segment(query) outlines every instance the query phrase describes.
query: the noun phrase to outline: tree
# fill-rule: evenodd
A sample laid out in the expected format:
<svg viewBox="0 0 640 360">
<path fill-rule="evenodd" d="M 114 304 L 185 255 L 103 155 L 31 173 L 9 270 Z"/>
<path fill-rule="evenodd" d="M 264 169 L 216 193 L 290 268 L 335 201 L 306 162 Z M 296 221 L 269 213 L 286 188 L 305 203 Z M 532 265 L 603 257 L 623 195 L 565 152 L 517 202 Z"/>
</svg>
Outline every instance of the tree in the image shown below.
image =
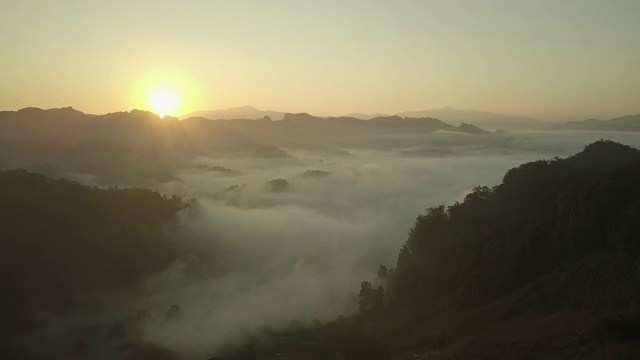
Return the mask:
<svg viewBox="0 0 640 360">
<path fill-rule="evenodd" d="M 376 289 L 374 297 L 374 305 L 373 305 L 376 310 L 382 309 L 384 307 L 384 303 L 385 293 L 384 289 L 381 285 Z"/>
<path fill-rule="evenodd" d="M 359 309 L 361 313 L 366 311 L 375 309 L 376 310 L 380 309 L 384 307 L 384 303 L 385 293 L 384 288 L 380 285 L 377 289 L 373 289 L 372 285 L 369 281 L 365 281 L 361 283 L 361 288 L 359 296 Z"/>
<path fill-rule="evenodd" d="M 389 272 L 385 265 L 380 265 L 380 267 L 377 273 L 378 277 L 382 279 L 387 278 L 389 274 Z"/>
<path fill-rule="evenodd" d="M 375 300 L 375 292 L 372 287 L 372 284 L 368 281 L 361 282 L 361 286 L 358 303 L 359 309 L 360 312 L 364 312 L 368 310 L 374 306 Z"/>
</svg>

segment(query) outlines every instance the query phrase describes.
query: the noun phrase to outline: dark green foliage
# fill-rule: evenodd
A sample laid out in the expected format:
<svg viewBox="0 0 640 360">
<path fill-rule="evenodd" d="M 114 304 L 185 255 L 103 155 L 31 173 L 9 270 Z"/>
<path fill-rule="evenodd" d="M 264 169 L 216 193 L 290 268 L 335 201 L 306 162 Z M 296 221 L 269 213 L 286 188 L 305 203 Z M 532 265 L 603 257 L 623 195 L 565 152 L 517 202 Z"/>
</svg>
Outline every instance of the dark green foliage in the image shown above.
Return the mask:
<svg viewBox="0 0 640 360">
<path fill-rule="evenodd" d="M 371 283 L 367 281 L 361 282 L 361 288 L 360 292 L 358 296 L 358 307 L 360 312 L 363 313 L 367 312 L 371 310 L 379 310 L 384 307 L 385 299 L 385 292 L 382 286 L 380 286 L 376 289 L 373 288 Z"/>
<path fill-rule="evenodd" d="M 288 190 L 290 187 L 290 183 L 284 179 L 280 178 L 272 180 L 271 180 L 266 183 L 265 186 L 268 191 L 275 192 L 282 192 Z"/>
<path fill-rule="evenodd" d="M 628 164 L 630 160 L 640 157 L 640 150 L 624 145 L 615 143 L 610 140 L 601 140 L 586 146 L 582 152 L 568 158 L 567 161 L 573 166 L 585 168 L 609 171 Z"/>
<path fill-rule="evenodd" d="M 609 141 L 600 141 L 586 147 L 583 152 L 565 160 L 556 158 L 529 163 L 510 170 L 506 173 L 502 184 L 494 188 L 477 187 L 461 202 L 448 207 L 440 206 L 430 208 L 418 218 L 398 256 L 398 264 L 391 283 L 392 295 L 401 303 L 423 306 L 426 301 L 435 301 L 444 297 L 452 297 L 458 306 L 468 307 L 494 300 L 535 279 L 545 272 L 564 262 L 595 252 L 622 250 L 636 255 L 640 249 L 640 152 L 632 148 Z"/>
<path fill-rule="evenodd" d="M 0 272 L 2 276 L 0 306 L 6 311 L 3 325 L 15 332 L 27 329 L 33 316 L 40 313 L 63 314 L 78 307 L 86 295 L 99 291 L 126 287 L 145 276 L 163 269 L 185 253 L 178 244 L 167 235 L 164 228 L 174 219 L 177 212 L 188 206 L 179 196 L 167 197 L 156 192 L 143 189 L 91 188 L 66 180 L 55 180 L 21 170 L 0 172 L 0 226 L 2 233 L 0 237 Z"/>
<path fill-rule="evenodd" d="M 364 312 L 370 309 L 374 306 L 375 298 L 375 292 L 372 287 L 371 283 L 367 281 L 363 281 L 361 284 L 361 288 L 358 297 L 358 307 L 360 312 Z"/>
<path fill-rule="evenodd" d="M 378 278 L 383 279 L 387 278 L 389 276 L 389 272 L 386 266 L 382 265 L 381 264 L 377 273 L 378 277 Z"/>
</svg>

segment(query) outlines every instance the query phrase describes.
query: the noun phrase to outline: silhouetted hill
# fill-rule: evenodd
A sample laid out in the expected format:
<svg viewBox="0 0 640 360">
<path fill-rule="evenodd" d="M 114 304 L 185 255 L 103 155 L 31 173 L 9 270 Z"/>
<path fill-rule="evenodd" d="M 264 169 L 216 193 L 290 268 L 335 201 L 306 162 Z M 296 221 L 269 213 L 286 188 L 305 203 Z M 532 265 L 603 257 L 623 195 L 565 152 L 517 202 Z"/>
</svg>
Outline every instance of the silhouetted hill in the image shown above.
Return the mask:
<svg viewBox="0 0 640 360">
<path fill-rule="evenodd" d="M 388 114 L 378 113 L 369 114 L 356 112 L 358 113 L 350 113 L 343 116 L 345 117 L 349 117 L 356 118 L 364 120 L 368 120 L 377 117 L 384 117 L 389 116 Z"/>
<path fill-rule="evenodd" d="M 403 118 L 398 116 L 380 117 L 369 120 L 363 120 L 352 117 L 332 117 L 324 118 L 305 113 L 285 113 L 282 121 L 270 121 L 262 119 L 253 120 L 249 119 L 218 120 L 211 122 L 209 126 L 221 126 L 253 139 L 259 139 L 263 142 L 274 144 L 280 147 L 299 150 L 306 150 L 336 156 L 346 156 L 350 154 L 344 148 L 379 149 L 390 149 L 424 145 L 424 136 L 440 131 L 445 132 L 479 135 L 488 133 L 474 126 L 465 125 L 457 127 L 434 118 Z M 207 121 L 199 117 L 200 122 Z M 182 121 L 189 122 L 191 118 Z"/>
<path fill-rule="evenodd" d="M 462 123 L 462 124 L 458 126 L 458 130 L 461 132 L 472 134 L 485 134 L 490 133 L 474 125 L 465 123 Z"/>
<path fill-rule="evenodd" d="M 0 117 L 5 121 L 9 121 L 13 120 L 29 122 L 30 121 L 42 121 L 45 115 L 48 119 L 54 119 L 59 121 L 79 119 L 82 118 L 86 118 L 90 116 L 70 107 L 49 109 L 45 110 L 40 108 L 32 107 L 28 107 L 15 111 L 0 111 Z"/>
<path fill-rule="evenodd" d="M 410 269 L 407 274 L 424 265 L 432 269 L 427 276 L 433 281 L 437 291 L 426 291 L 430 295 L 451 291 L 456 287 L 464 295 L 458 300 L 468 304 L 475 304 L 492 299 L 523 284 L 577 254 L 616 248 L 620 242 L 635 247 L 633 237 L 607 238 L 607 231 L 625 226 L 618 217 L 640 200 L 640 193 L 629 184 L 640 175 L 640 151 L 609 141 L 600 141 L 586 147 L 584 151 L 567 159 L 546 160 L 529 163 L 510 170 L 505 174 L 502 184 L 492 188 L 477 188 L 465 198 L 465 202 L 447 207 L 436 207 L 419 217 L 398 260 L 399 278 L 404 280 L 402 269 Z M 606 204 L 605 192 L 612 192 L 625 197 L 625 201 Z M 488 261 L 489 248 L 503 254 Z M 460 264 L 457 259 L 478 259 Z M 623 179 L 621 173 L 628 173 L 628 177 Z M 480 286 L 483 280 L 489 282 L 484 286 Z M 596 218 L 600 219 L 598 223 L 591 222 Z M 472 287 L 465 290 L 465 283 Z M 617 189 L 613 182 L 619 183 Z"/>
<path fill-rule="evenodd" d="M 265 185 L 266 190 L 272 192 L 277 192 L 275 193 L 287 191 L 291 186 L 289 182 L 284 179 L 280 178 L 268 181 Z"/>
<path fill-rule="evenodd" d="M 617 125 L 628 126 L 632 126 L 636 127 L 640 126 L 640 114 L 635 114 L 637 115 L 628 115 L 611 119 L 609 121 Z"/>
<path fill-rule="evenodd" d="M 634 162 L 640 160 L 640 150 L 636 149 L 632 147 L 607 140 L 602 140 L 589 145 L 581 152 L 568 158 L 567 161 L 572 165 L 578 167 L 606 171 L 610 171 Z"/>
<path fill-rule="evenodd" d="M 606 120 L 589 119 L 582 121 L 573 121 L 555 125 L 551 127 L 551 129 L 566 130 L 582 130 L 605 131 L 640 131 L 640 114 L 635 115 L 629 115 Z"/>
<path fill-rule="evenodd" d="M 0 111 L 0 139 L 16 141 L 26 138 L 32 139 L 34 141 L 41 141 L 53 138 L 59 137 L 61 133 L 67 133 L 72 136 L 78 128 L 84 124 L 84 122 L 92 116 L 85 114 L 70 107 L 65 108 L 44 110 L 39 108 L 30 107 L 15 111 Z"/>
<path fill-rule="evenodd" d="M 489 132 L 484 131 L 473 125 L 466 124 L 456 127 L 435 118 L 414 118 L 395 116 L 381 116 L 372 118 L 369 120 L 363 120 L 351 117 L 330 117 L 325 119 L 304 113 L 298 114 L 285 114 L 284 120 L 293 123 L 297 123 L 310 125 L 328 127 L 336 131 L 349 131 L 353 130 L 368 131 L 390 131 L 396 133 L 401 133 L 419 131 L 417 132 L 426 133 L 438 131 L 448 131 L 478 134 L 484 134 Z"/>
<path fill-rule="evenodd" d="M 430 117 L 437 118 L 450 123 L 471 123 L 481 127 L 493 130 L 500 129 L 534 129 L 540 126 L 539 122 L 534 119 L 522 116 L 515 116 L 476 110 L 460 110 L 449 107 L 418 111 L 409 111 L 396 114 L 402 117 Z"/>
<path fill-rule="evenodd" d="M 284 122 L 285 121 L 292 122 L 298 122 L 311 121 L 315 120 L 316 121 L 321 121 L 325 119 L 319 117 L 313 116 L 307 113 L 286 113 L 283 117 Z"/>
<path fill-rule="evenodd" d="M 395 114 L 394 116 L 414 118 L 437 118 L 449 123 L 472 123 L 480 127 L 493 130 L 502 129 L 534 129 L 539 127 L 540 123 L 534 119 L 522 116 L 515 116 L 476 110 L 459 110 L 449 107 L 416 111 L 406 111 Z M 379 117 L 388 117 L 392 115 L 376 113 L 374 114 L 356 113 L 352 113 L 344 116 L 367 120 Z"/>
<path fill-rule="evenodd" d="M 399 116 L 378 116 L 370 119 L 370 121 L 374 122 L 387 123 L 391 122 L 395 122 L 403 120 L 403 118 Z"/>
<path fill-rule="evenodd" d="M 386 149 L 424 146 L 424 135 L 441 131 L 455 133 L 481 135 L 487 133 L 473 125 L 464 124 L 457 127 L 434 118 L 404 118 L 397 116 L 376 117 L 370 120 L 362 120 L 352 117 L 335 117 L 323 118 L 304 113 L 282 115 L 283 121 L 273 121 L 269 118 L 221 120 L 212 120 L 202 117 L 190 117 L 180 121 L 172 117 L 160 118 L 151 112 L 136 110 L 98 115 L 89 115 L 70 108 L 43 110 L 32 107 L 18 111 L 0 112 L 0 168 L 25 168 L 57 176 L 82 176 L 86 174 L 98 177 L 103 184 L 122 184 L 151 185 L 155 182 L 170 180 L 176 169 L 186 166 L 187 161 L 195 156 L 225 157 L 284 158 L 291 157 L 282 147 L 323 153 L 332 156 L 350 156 L 343 148 Z M 249 107 L 242 107 L 247 111 L 254 111 Z"/>
<path fill-rule="evenodd" d="M 488 128 L 492 130 L 499 129 L 512 129 L 537 128 L 541 125 L 538 121 L 524 116 L 514 116 L 483 111 L 475 110 L 459 110 L 449 107 L 437 109 L 401 112 L 393 115 L 377 113 L 372 114 L 360 113 L 351 113 L 337 118 L 350 118 L 362 120 L 368 120 L 376 118 L 386 118 L 396 116 L 403 118 L 435 118 L 440 119 L 448 123 L 471 123 L 483 128 Z M 266 110 L 260 110 L 250 106 L 242 106 L 224 109 L 201 111 L 190 113 L 181 118 L 202 117 L 213 120 L 240 119 L 258 119 L 267 116 L 273 120 L 279 120 L 283 119 L 288 115 L 299 115 L 276 111 Z"/>
<path fill-rule="evenodd" d="M 469 309 L 499 301 L 494 307 L 509 318 L 527 311 L 593 311 L 593 322 L 606 321 L 612 316 L 625 320 L 625 326 L 640 329 L 640 311 L 631 305 L 637 297 L 625 289 L 640 283 L 640 274 L 624 276 L 640 259 L 640 228 L 637 221 L 640 215 L 640 154 L 638 150 L 609 141 L 600 141 L 586 147 L 584 151 L 566 159 L 545 160 L 529 163 L 508 171 L 501 184 L 493 188 L 477 187 L 461 203 L 431 208 L 418 218 L 398 258 L 397 269 L 389 279 L 390 299 L 394 306 L 408 307 L 420 312 L 429 312 L 447 302 L 449 310 Z M 597 341 L 599 328 L 586 326 L 576 330 Z M 501 299 L 518 289 L 525 289 L 523 295 Z M 599 273 L 606 268 L 609 274 Z"/>
<path fill-rule="evenodd" d="M 95 294 L 130 286 L 140 279 L 163 269 L 187 253 L 177 241 L 168 236 L 166 230 L 175 223 L 177 213 L 190 205 L 177 196 L 169 198 L 154 191 L 143 189 L 103 189 L 87 187 L 65 180 L 56 180 L 22 170 L 10 171 L 0 171 L 0 214 L 2 233 L 0 237 L 0 273 L 3 280 L 0 284 L 0 308 L 2 312 L 0 355 L 12 347 L 13 336 L 27 333 L 38 328 L 46 317 L 67 314 L 85 306 Z"/>
<path fill-rule="evenodd" d="M 285 114 L 282 112 L 267 110 L 259 110 L 251 106 L 241 106 L 239 107 L 235 107 L 223 109 L 203 111 L 199 111 L 187 114 L 182 118 L 197 117 L 202 117 L 213 120 L 232 119 L 254 119 L 263 118 L 266 116 L 274 120 L 282 120 Z"/>
<path fill-rule="evenodd" d="M 223 122 L 216 122 L 202 118 L 193 118 L 183 121 L 170 117 L 160 118 L 151 112 L 136 110 L 98 115 L 89 115 L 70 108 L 43 110 L 32 107 L 17 111 L 0 113 L 0 168 L 28 168 L 46 172 L 53 175 L 65 175 L 69 173 L 85 173 L 97 175 L 109 183 L 133 183 L 138 184 L 153 181 L 170 179 L 174 170 L 185 165 L 185 161 L 197 155 L 216 157 L 248 156 L 261 158 L 290 157 L 287 153 L 274 145 L 262 143 L 228 126 Z"/>
<path fill-rule="evenodd" d="M 457 127 L 433 118 L 402 118 L 398 116 L 379 117 L 368 120 L 363 120 L 351 117 L 333 117 L 323 118 L 304 113 L 293 114 L 287 113 L 282 121 L 242 120 L 236 120 L 220 121 L 230 128 L 252 137 L 290 148 L 303 149 L 320 149 L 324 147 L 328 152 L 344 147 L 352 147 L 377 148 L 381 146 L 389 146 L 389 137 L 405 137 L 399 145 L 410 146 L 413 138 L 440 131 L 444 131 L 479 135 L 487 133 L 474 126 L 463 126 Z"/>
</svg>

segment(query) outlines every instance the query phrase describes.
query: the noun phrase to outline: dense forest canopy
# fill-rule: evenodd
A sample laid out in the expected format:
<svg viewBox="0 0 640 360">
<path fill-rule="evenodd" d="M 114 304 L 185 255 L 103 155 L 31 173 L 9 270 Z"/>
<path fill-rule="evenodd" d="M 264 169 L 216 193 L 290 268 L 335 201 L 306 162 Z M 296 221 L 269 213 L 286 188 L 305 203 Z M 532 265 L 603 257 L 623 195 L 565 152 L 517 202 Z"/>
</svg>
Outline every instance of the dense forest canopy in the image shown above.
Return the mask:
<svg viewBox="0 0 640 360">
<path fill-rule="evenodd" d="M 67 180 L 56 180 L 22 170 L 0 171 L 0 217 L 2 224 L 0 272 L 3 276 L 0 304 L 4 314 L 3 333 L 8 334 L 29 330 L 36 326 L 35 318 L 43 313 L 64 314 L 77 309 L 86 295 L 96 292 L 127 287 L 148 275 L 165 269 L 172 262 L 185 255 L 185 249 L 164 231 L 175 219 L 176 214 L 190 205 L 178 196 L 168 197 L 155 191 L 135 188 L 124 189 L 87 187 Z"/>
<path fill-rule="evenodd" d="M 400 300 L 419 302 L 446 294 L 452 295 L 461 306 L 477 305 L 497 298 L 523 285 L 563 262 L 596 252 L 609 251 L 623 251 L 634 254 L 640 249 L 638 220 L 640 215 L 640 151 L 627 146 L 607 141 L 599 141 L 586 147 L 584 151 L 566 159 L 554 159 L 531 162 L 510 170 L 505 174 L 502 184 L 492 188 L 479 186 L 466 196 L 463 202 L 448 206 L 433 207 L 418 217 L 398 257 L 397 270 L 392 278 L 391 285 Z"/>
</svg>

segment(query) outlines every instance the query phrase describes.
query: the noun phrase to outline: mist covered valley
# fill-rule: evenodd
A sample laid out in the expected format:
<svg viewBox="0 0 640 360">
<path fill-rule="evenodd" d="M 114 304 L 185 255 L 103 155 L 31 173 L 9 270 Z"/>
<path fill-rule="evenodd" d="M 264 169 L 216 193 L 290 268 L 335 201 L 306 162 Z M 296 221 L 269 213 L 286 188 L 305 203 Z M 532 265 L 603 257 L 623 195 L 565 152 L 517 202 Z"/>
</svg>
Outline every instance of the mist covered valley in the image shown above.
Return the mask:
<svg viewBox="0 0 640 360">
<path fill-rule="evenodd" d="M 398 255 L 419 215 L 429 208 L 465 201 L 477 186 L 495 187 L 510 169 L 535 160 L 571 157 L 602 137 L 639 149 L 640 133 L 567 130 L 507 130 L 488 132 L 472 125 L 456 126 L 431 118 L 323 119 L 297 113 L 279 121 L 261 120 L 160 119 L 153 114 L 136 111 L 95 116 L 69 109 L 27 110 L 2 113 L 2 177 L 8 234 L 3 273 L 7 274 L 4 308 L 13 313 L 4 329 L 7 352 L 15 358 L 134 358 L 207 359 L 241 351 L 268 332 L 316 328 L 341 317 L 362 317 L 362 281 L 371 281 L 394 297 L 380 276 L 381 266 L 392 271 L 400 261 Z M 33 173 L 74 181 L 47 179 Z M 42 132 L 42 121 L 52 130 Z"/>
</svg>

